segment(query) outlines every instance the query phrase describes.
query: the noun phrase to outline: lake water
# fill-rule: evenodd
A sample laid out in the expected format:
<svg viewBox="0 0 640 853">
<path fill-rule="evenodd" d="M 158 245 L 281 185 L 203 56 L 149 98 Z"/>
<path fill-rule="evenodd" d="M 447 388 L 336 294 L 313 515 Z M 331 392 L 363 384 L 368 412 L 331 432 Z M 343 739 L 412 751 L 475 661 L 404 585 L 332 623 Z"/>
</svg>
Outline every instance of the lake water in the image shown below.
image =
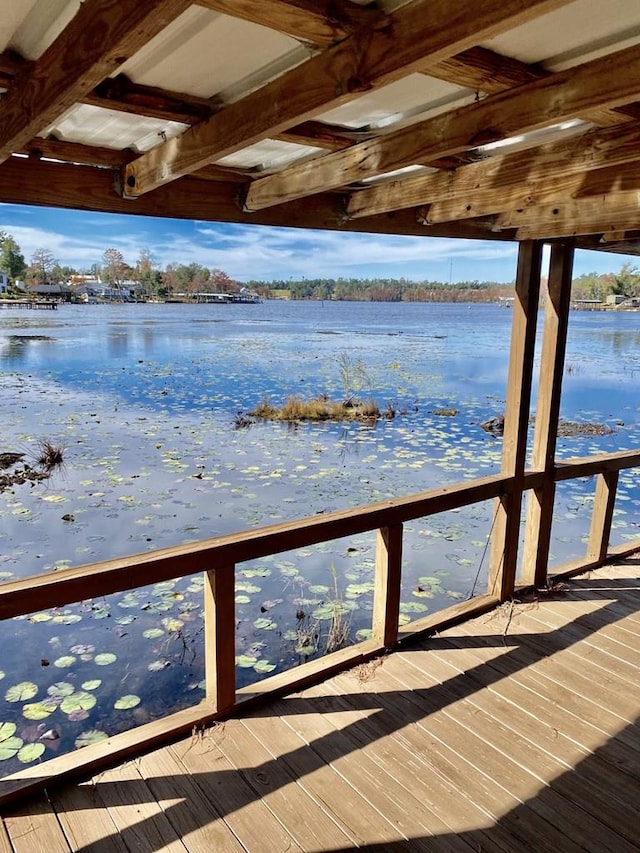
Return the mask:
<svg viewBox="0 0 640 853">
<path fill-rule="evenodd" d="M 18 485 L 0 495 L 0 578 L 18 577 L 363 504 L 498 472 L 502 442 L 481 429 L 480 423 L 503 412 L 512 311 L 492 305 L 267 302 L 260 305 L 124 305 L 62 306 L 55 312 L 0 311 L 1 452 L 20 451 L 33 460 L 40 440 L 63 445 L 65 466 L 44 483 Z M 0 668 L 6 700 L 0 714 L 0 760 L 5 771 L 60 750 L 123 729 L 199 700 L 203 694 L 201 609 L 202 577 L 194 576 L 150 588 L 3 623 Z M 325 651 L 338 612 L 351 642 L 366 636 L 371 614 L 374 536 L 366 535 L 237 567 L 237 626 L 238 684 L 248 683 Z M 572 313 L 561 415 L 567 419 L 605 423 L 615 430 L 609 435 L 559 439 L 558 456 L 579 456 L 639 447 L 640 313 Z M 406 621 L 486 589 L 486 543 L 493 515 L 491 502 L 407 525 L 403 565 L 402 617 Z M 238 430 L 235 418 L 266 398 L 278 405 L 290 395 L 344 397 L 344 372 L 360 362 L 367 377 L 359 396 L 374 396 L 381 409 L 391 403 L 398 416 L 372 425 L 256 423 Z M 557 562 L 583 554 L 593 488 L 591 480 L 562 484 L 554 517 L 553 554 Z M 622 474 L 612 540 L 637 538 L 640 493 L 634 471 Z M 438 416 L 437 409 L 457 409 L 454 417 Z"/>
</svg>

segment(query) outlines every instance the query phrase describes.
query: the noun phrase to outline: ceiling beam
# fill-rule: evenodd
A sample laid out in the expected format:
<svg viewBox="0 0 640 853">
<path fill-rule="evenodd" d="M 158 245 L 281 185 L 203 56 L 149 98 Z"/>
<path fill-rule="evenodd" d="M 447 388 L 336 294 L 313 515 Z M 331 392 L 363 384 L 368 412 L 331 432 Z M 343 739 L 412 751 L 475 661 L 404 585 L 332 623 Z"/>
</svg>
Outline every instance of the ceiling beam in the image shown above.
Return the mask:
<svg viewBox="0 0 640 853">
<path fill-rule="evenodd" d="M 190 5 L 190 0 L 114 0 L 85 0 L 70 23 L 28 70 L 18 74 L 10 90 L 0 103 L 0 163 L 27 143 L 74 104 L 81 100 L 88 92 L 106 77 L 111 75 L 132 55 Z"/>
<path fill-rule="evenodd" d="M 223 110 L 180 136 L 156 147 L 126 167 L 123 178 L 123 191 L 127 196 L 136 197 L 254 143 L 278 134 L 329 109 L 352 99 L 362 92 L 394 81 L 414 71 L 428 57 L 437 62 L 472 46 L 480 39 L 490 37 L 566 4 L 568 0 L 458 0 L 453 9 L 450 0 L 415 0 L 388 17 L 385 27 L 354 34 Z"/>
<path fill-rule="evenodd" d="M 591 130 L 579 136 L 520 152 L 493 156 L 446 173 L 431 173 L 383 183 L 352 192 L 347 203 L 347 215 L 356 218 L 408 207 L 437 203 L 449 205 L 452 217 L 475 217 L 503 209 L 492 207 L 499 200 L 504 200 L 510 193 L 529 192 L 528 187 L 540 180 L 561 178 L 586 171 L 633 162 L 640 158 L 640 121 L 614 129 L 610 128 Z"/>
<path fill-rule="evenodd" d="M 344 0 L 195 0 L 199 5 L 235 17 L 259 24 L 289 35 L 302 41 L 319 46 L 328 46 L 344 39 L 356 29 L 371 25 L 385 16 L 378 10 L 360 6 Z"/>
<path fill-rule="evenodd" d="M 409 126 L 378 139 L 358 144 L 343 152 L 336 152 L 311 163 L 292 167 L 252 184 L 245 202 L 246 209 L 253 211 L 323 191 L 337 188 L 414 164 L 461 152 L 491 141 L 495 141 L 578 117 L 593 107 L 611 107 L 635 101 L 640 93 L 640 47 L 634 46 L 497 95 L 493 95 L 480 102 Z"/>
<path fill-rule="evenodd" d="M 640 200 L 638 188 L 609 192 L 604 195 L 559 202 L 500 214 L 495 221 L 495 229 L 516 229 L 516 235 L 518 240 L 539 239 L 548 239 L 611 232 L 637 230 L 640 226 Z"/>
<path fill-rule="evenodd" d="M 538 64 L 528 64 L 478 46 L 438 63 L 424 65 L 424 73 L 442 80 L 467 87 L 488 94 L 496 94 L 546 77 L 550 77 L 552 73 Z M 630 121 L 631 117 L 615 109 L 598 108 L 581 117 L 597 125 L 605 127 L 618 125 Z"/>
<path fill-rule="evenodd" d="M 640 187 L 640 148 L 636 154 L 633 162 L 618 166 L 567 175 L 541 178 L 516 187 L 489 192 L 482 189 L 478 191 L 479 199 L 474 194 L 467 203 L 442 201 L 433 203 L 429 208 L 425 218 L 429 224 L 457 221 L 496 214 L 506 210 L 523 210 L 566 201 L 570 199 L 582 199 L 636 186 Z"/>
<path fill-rule="evenodd" d="M 38 137 L 17 153 L 27 156 L 33 160 L 46 159 L 58 161 L 64 163 L 88 165 L 119 170 L 138 155 L 136 151 L 129 149 L 120 150 L 48 138 Z M 251 175 L 245 171 L 228 167 L 210 165 L 193 174 L 202 180 L 232 182 L 238 184 L 251 181 Z"/>
<path fill-rule="evenodd" d="M 252 225 L 256 224 L 394 235 L 449 236 L 471 239 L 509 240 L 508 232 L 492 232 L 489 225 L 481 222 L 463 223 L 452 228 L 448 226 L 429 227 L 420 224 L 413 211 L 396 213 L 345 223 L 341 196 L 321 193 L 310 202 L 306 201 L 267 210 L 255 216 L 244 213 L 237 203 L 238 184 L 234 181 L 223 182 L 202 180 L 191 176 L 177 181 L 133 203 L 113 192 L 114 174 L 111 170 L 13 157 L 0 166 L 0 202 L 49 206 L 92 211 L 196 220 L 230 222 Z"/>
</svg>

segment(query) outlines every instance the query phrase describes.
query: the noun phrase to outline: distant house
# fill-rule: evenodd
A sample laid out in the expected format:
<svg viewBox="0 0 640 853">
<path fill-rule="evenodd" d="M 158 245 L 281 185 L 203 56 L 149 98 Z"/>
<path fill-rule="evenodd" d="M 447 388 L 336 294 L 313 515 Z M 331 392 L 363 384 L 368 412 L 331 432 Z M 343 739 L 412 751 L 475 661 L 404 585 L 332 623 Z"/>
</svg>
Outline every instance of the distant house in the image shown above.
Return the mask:
<svg viewBox="0 0 640 853">
<path fill-rule="evenodd" d="M 47 299 L 67 302 L 71 300 L 73 290 L 69 285 L 63 284 L 41 284 L 29 286 L 28 290 L 29 294 L 41 299 Z"/>
</svg>

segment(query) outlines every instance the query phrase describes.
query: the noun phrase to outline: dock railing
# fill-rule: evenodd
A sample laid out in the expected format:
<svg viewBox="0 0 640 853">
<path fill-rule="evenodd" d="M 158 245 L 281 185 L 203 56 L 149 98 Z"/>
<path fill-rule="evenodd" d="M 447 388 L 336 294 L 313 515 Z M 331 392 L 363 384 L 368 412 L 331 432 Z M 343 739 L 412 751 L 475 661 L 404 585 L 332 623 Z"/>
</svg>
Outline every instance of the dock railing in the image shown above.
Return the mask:
<svg viewBox="0 0 640 853">
<path fill-rule="evenodd" d="M 38 765 L 33 765 L 0 781 L 0 803 L 64 778 L 89 772 L 247 708 L 270 697 L 293 690 L 381 654 L 411 638 L 435 632 L 497 606 L 525 584 L 514 579 L 505 585 L 493 571 L 489 591 L 401 627 L 399 622 L 402 569 L 403 523 L 493 499 L 521 517 L 522 493 L 542 488 L 549 471 L 527 470 L 523 477 L 494 475 L 401 498 L 123 558 L 119 558 L 0 584 L 0 618 L 5 620 L 43 610 L 137 588 L 204 571 L 204 619 L 206 698 L 200 704 Z M 255 684 L 236 689 L 235 638 L 235 567 L 243 562 L 355 535 L 377 530 L 371 638 L 267 678 Z M 612 549 L 609 542 L 619 471 L 640 466 L 640 450 L 556 462 L 553 471 L 554 482 L 595 476 L 596 484 L 587 550 L 581 559 L 553 568 L 553 578 L 560 578 L 622 558 L 640 549 L 640 539 Z"/>
</svg>

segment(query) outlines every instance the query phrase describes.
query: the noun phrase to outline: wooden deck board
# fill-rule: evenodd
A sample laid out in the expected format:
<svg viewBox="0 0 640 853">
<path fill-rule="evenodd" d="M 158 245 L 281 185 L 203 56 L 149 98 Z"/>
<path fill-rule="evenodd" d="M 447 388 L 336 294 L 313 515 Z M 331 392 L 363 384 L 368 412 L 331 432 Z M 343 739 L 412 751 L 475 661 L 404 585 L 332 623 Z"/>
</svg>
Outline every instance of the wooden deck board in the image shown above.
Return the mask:
<svg viewBox="0 0 640 853">
<path fill-rule="evenodd" d="M 416 850 L 437 853 L 558 853 L 632 853 L 640 848 L 637 802 L 640 798 L 640 563 L 631 559 L 570 582 L 567 594 L 540 595 L 540 599 L 513 603 L 388 656 L 274 702 L 245 718 L 231 720 L 100 774 L 85 783 L 56 789 L 2 810 L 0 853 L 157 853 L 208 853 L 281 853 L 339 853 L 361 847 L 380 853 Z"/>
</svg>

